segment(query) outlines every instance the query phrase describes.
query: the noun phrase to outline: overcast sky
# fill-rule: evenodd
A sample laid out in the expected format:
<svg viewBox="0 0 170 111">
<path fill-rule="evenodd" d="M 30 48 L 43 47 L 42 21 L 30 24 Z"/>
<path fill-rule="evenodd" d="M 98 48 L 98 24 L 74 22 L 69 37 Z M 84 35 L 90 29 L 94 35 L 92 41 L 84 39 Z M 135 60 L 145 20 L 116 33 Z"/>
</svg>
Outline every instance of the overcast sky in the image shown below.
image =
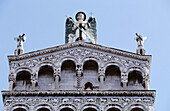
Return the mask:
<svg viewBox="0 0 170 111">
<path fill-rule="evenodd" d="M 98 44 L 105 46 L 111 47 L 132 52 L 136 52 L 137 44 L 134 39 L 136 31 L 143 36 L 147 36 L 147 40 L 144 43 L 147 55 L 152 55 L 151 67 L 150 76 L 150 89 L 156 90 L 155 111 L 169 111 L 170 87 L 170 64 L 169 66 L 170 61 L 169 56 L 170 58 L 170 43 L 169 45 L 170 37 L 170 0 L 81 0 L 14 0 L 0 0 L 0 68 L 0 90 L 8 90 L 8 80 L 9 68 L 7 56 L 9 55 L 13 55 L 17 44 L 14 38 L 23 33 L 26 33 L 27 40 L 24 44 L 25 53 L 42 49 L 54 46 L 61 45 L 65 43 L 65 24 L 66 16 L 70 16 L 73 18 L 78 11 L 84 11 L 87 15 L 87 19 L 92 11 L 97 21 L 98 37 Z M 2 111 L 2 98 L 0 95 L 0 111 Z"/>
</svg>

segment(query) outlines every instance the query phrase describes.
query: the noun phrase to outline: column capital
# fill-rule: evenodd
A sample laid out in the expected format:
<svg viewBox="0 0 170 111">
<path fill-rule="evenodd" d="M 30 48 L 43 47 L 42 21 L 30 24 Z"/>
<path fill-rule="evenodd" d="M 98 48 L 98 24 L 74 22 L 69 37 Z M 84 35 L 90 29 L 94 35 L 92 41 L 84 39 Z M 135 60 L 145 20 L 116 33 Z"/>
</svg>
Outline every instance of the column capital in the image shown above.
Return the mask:
<svg viewBox="0 0 170 111">
<path fill-rule="evenodd" d="M 9 74 L 9 81 L 11 81 L 15 82 L 15 79 L 14 74 Z"/>
<path fill-rule="evenodd" d="M 83 65 L 81 64 L 76 64 L 76 72 L 77 76 L 80 75 L 82 76 L 83 72 Z"/>
</svg>

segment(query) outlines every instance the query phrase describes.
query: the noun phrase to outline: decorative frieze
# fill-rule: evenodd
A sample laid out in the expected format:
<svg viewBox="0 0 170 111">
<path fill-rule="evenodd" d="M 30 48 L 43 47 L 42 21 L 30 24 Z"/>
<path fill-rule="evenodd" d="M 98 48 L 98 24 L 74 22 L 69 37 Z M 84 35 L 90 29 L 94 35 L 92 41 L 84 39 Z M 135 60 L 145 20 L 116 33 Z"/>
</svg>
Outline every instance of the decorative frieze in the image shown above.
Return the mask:
<svg viewBox="0 0 170 111">
<path fill-rule="evenodd" d="M 102 63 L 100 64 L 104 64 L 110 61 L 115 62 L 121 63 L 124 67 L 140 67 L 144 69 L 145 68 L 149 69 L 148 61 L 146 61 L 140 62 L 133 59 L 122 57 L 117 56 L 112 54 L 108 54 L 106 53 L 93 50 L 86 49 L 84 48 L 80 48 L 79 46 L 79 48 L 68 50 L 66 50 L 66 51 L 53 54 L 39 57 L 32 59 L 32 58 L 29 60 L 16 61 L 11 63 L 11 68 L 16 69 L 20 67 L 30 67 L 30 68 L 34 67 L 42 62 L 49 62 L 56 63 L 60 62 L 59 59 L 60 58 L 69 57 L 67 56 L 77 59 L 78 62 L 80 58 L 81 59 L 87 57 L 97 57 Z"/>
<path fill-rule="evenodd" d="M 153 104 L 152 98 L 150 97 L 141 97 L 143 98 L 137 97 L 42 97 L 44 98 L 38 97 L 7 97 L 4 102 L 4 106 L 11 106 L 15 104 L 24 104 L 30 106 L 36 106 L 36 105 L 41 103 L 42 104 L 49 104 L 55 106 L 59 106 L 63 104 L 71 104 L 76 106 L 80 105 L 79 106 L 83 105 L 82 106 L 86 104 L 90 104 L 99 105 L 104 107 L 104 106 L 109 104 L 113 104 L 122 105 L 120 106 L 125 107 L 131 104 L 141 104 L 145 106 L 152 106 Z"/>
</svg>

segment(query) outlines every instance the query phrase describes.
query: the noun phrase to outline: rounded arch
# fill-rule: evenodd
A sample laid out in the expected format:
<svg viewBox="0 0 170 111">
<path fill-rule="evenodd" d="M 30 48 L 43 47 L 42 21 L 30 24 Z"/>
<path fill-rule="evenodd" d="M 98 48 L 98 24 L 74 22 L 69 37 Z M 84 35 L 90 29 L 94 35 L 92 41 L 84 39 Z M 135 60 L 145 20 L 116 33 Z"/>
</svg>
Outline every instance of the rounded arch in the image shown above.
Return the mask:
<svg viewBox="0 0 170 111">
<path fill-rule="evenodd" d="M 54 80 L 55 80 L 54 76 L 56 69 L 54 64 L 48 62 L 44 62 L 40 64 L 39 64 L 37 68 L 36 75 L 36 77 L 38 81 L 37 81 L 35 89 L 38 90 L 54 90 L 55 88 L 55 84 Z"/>
<path fill-rule="evenodd" d="M 131 105 L 128 109 L 128 111 L 147 111 L 147 110 L 144 105 L 136 104 L 135 105 Z"/>
<path fill-rule="evenodd" d="M 91 104 L 90 104 L 83 106 L 81 110 L 79 111 L 100 111 L 100 110 L 99 106 Z"/>
<path fill-rule="evenodd" d="M 123 111 L 123 110 L 120 105 L 114 104 L 111 104 L 107 105 L 104 109 L 104 111 Z"/>
<path fill-rule="evenodd" d="M 84 89 L 85 90 L 93 90 L 93 84 L 91 82 L 87 82 L 86 84 L 85 82 Z"/>
<path fill-rule="evenodd" d="M 128 81 L 128 87 L 131 89 L 144 89 L 144 77 L 145 73 L 144 72 L 141 68 L 137 67 L 133 67 L 129 68 L 129 70 L 127 71 Z"/>
<path fill-rule="evenodd" d="M 106 65 L 105 74 L 105 84 L 104 89 L 110 90 L 117 89 L 122 89 L 121 82 L 121 73 L 120 66 L 119 65 L 114 63 L 111 63 Z"/>
<path fill-rule="evenodd" d="M 59 107 L 57 110 L 58 111 L 77 111 L 75 106 L 74 106 L 70 104 L 64 104 L 60 106 Z"/>
<path fill-rule="evenodd" d="M 39 104 L 37 105 L 36 105 L 33 111 L 54 111 L 53 107 L 51 105 L 47 104 Z"/>
<path fill-rule="evenodd" d="M 29 111 L 29 107 L 24 104 L 16 104 L 12 106 L 10 110 L 11 111 Z"/>
<path fill-rule="evenodd" d="M 66 59 L 61 62 L 62 63 L 61 66 L 61 75 L 60 73 L 61 80 L 60 78 L 59 86 L 61 90 L 66 90 L 66 89 L 68 90 L 72 90 L 77 88 L 73 86 L 77 85 L 76 84 L 76 79 L 77 81 L 76 74 L 76 66 L 75 62 L 69 59 Z"/>
<path fill-rule="evenodd" d="M 32 70 L 28 68 L 24 67 L 20 68 L 15 71 L 15 76 L 14 74 L 15 80 L 15 81 L 13 85 L 13 89 L 16 90 L 30 90 L 31 88 L 31 82 Z"/>
<path fill-rule="evenodd" d="M 87 56 L 83 58 L 82 58 L 81 62 L 83 65 L 83 67 L 86 61 L 90 61 L 91 60 L 96 62 L 98 66 L 98 70 L 100 66 L 101 66 L 102 62 L 99 58 L 92 56 Z"/>
<path fill-rule="evenodd" d="M 129 73 L 133 71 L 139 71 L 140 72 L 142 77 L 144 78 L 145 73 L 144 69 L 143 69 L 140 67 L 129 67 L 128 70 L 127 68 L 125 72 L 127 73 L 127 77 Z"/>
<path fill-rule="evenodd" d="M 72 71 L 73 70 L 75 71 L 76 69 L 76 65 L 74 61 L 70 60 L 66 60 L 62 61 L 62 63 L 60 67 L 60 68 L 62 72 L 63 67 L 64 68 L 72 67 Z M 65 66 L 66 65 L 68 66 Z M 75 69 L 73 69 L 73 68 L 74 68 Z"/>
<path fill-rule="evenodd" d="M 16 79 L 17 74 L 20 72 L 25 71 L 29 72 L 31 75 L 33 73 L 32 69 L 31 69 L 27 67 L 22 67 L 18 68 L 16 71 L 15 69 L 14 75 Z"/>
<path fill-rule="evenodd" d="M 87 82 L 91 82 L 95 88 L 96 89 L 100 88 L 98 87 L 99 83 L 98 79 L 99 73 L 98 74 L 99 67 L 97 61 L 96 61 L 93 59 L 86 59 L 83 64 L 83 74 L 82 72 L 83 79 L 81 81 L 82 84 L 86 84 Z"/>
<path fill-rule="evenodd" d="M 62 65 L 64 62 L 69 60 L 74 62 L 74 64 L 77 64 L 78 62 L 79 61 L 75 58 L 71 56 L 65 56 L 67 57 L 63 57 L 58 60 L 59 65 L 58 63 L 59 66 L 58 66 L 61 70 Z"/>
<path fill-rule="evenodd" d="M 121 63 L 117 62 L 111 62 L 113 61 L 105 63 L 103 67 L 104 67 L 104 72 L 105 72 L 108 66 L 116 66 L 120 69 L 121 73 L 123 72 L 124 68 L 124 67 Z"/>
<path fill-rule="evenodd" d="M 45 66 L 49 66 L 52 67 L 53 71 L 56 71 L 56 67 L 54 63 L 52 62 L 43 62 L 41 63 L 40 63 L 35 67 L 36 71 L 37 76 L 36 74 L 37 78 L 38 76 L 38 72 L 40 71 L 41 67 Z"/>
</svg>

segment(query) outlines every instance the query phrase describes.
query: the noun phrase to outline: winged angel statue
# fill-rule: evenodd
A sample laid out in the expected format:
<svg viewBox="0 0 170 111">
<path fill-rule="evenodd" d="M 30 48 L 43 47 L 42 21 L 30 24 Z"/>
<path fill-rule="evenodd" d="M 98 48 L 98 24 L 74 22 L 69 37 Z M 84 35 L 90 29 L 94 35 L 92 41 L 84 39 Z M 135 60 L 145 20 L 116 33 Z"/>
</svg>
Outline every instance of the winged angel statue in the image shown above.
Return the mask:
<svg viewBox="0 0 170 111">
<path fill-rule="evenodd" d="M 77 41 L 82 40 L 82 41 L 86 41 L 86 37 L 88 37 L 89 41 L 94 44 L 98 43 L 97 42 L 97 37 L 96 22 L 95 18 L 93 16 L 89 17 L 88 21 L 86 23 L 85 19 L 86 21 L 86 14 L 83 12 L 78 12 L 75 17 L 77 21 L 75 23 L 74 21 L 71 17 L 67 17 L 66 22 L 65 38 L 65 43 L 69 43 L 73 42 L 73 40 Z"/>
</svg>

